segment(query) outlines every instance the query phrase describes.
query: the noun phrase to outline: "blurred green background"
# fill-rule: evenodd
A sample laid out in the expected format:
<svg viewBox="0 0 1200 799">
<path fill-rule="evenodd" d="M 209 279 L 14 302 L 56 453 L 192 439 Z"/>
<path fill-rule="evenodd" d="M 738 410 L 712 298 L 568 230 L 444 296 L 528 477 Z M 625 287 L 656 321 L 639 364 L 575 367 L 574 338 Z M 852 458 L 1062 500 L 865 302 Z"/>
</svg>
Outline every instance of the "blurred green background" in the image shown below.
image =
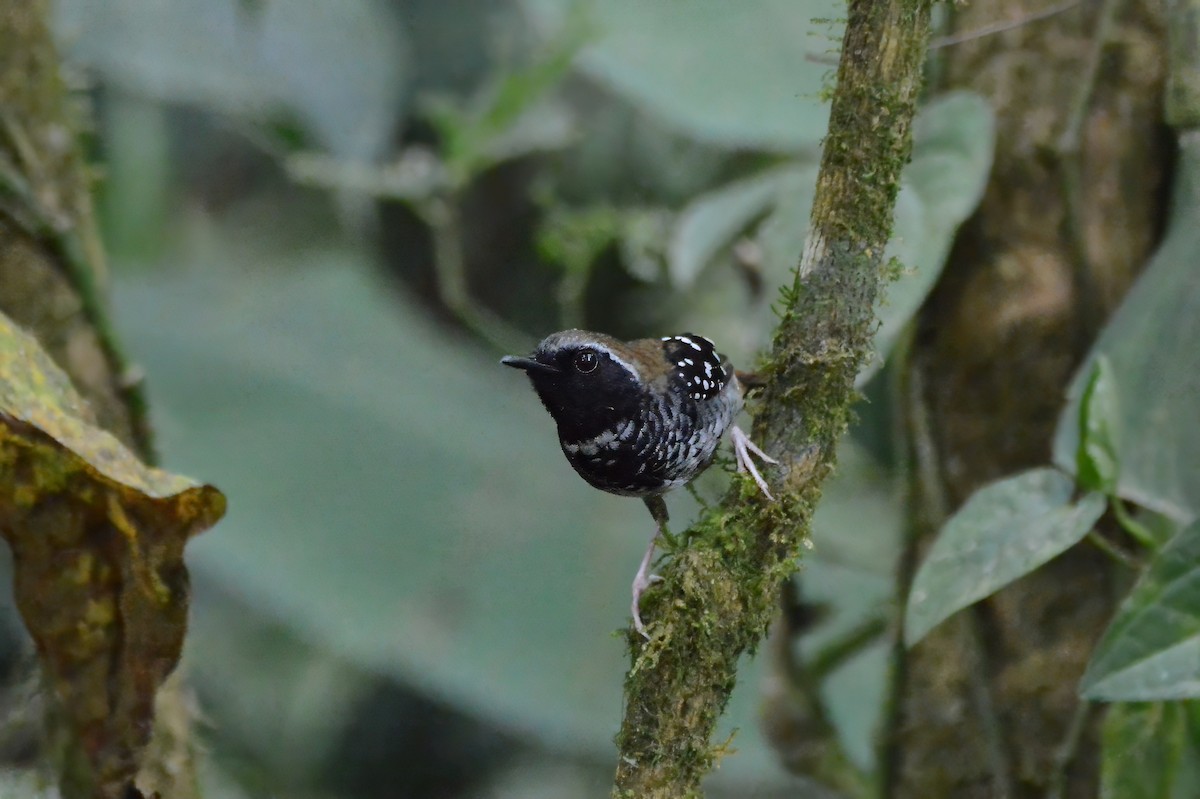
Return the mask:
<svg viewBox="0 0 1200 799">
<path fill-rule="evenodd" d="M 496 362 L 561 327 L 584 326 L 624 336 L 703 332 L 746 369 L 769 337 L 777 292 L 802 252 L 843 9 L 831 0 L 640 2 L 636 0 L 287 0 L 58 0 L 55 30 L 73 75 L 94 105 L 99 204 L 112 264 L 114 318 L 133 360 L 144 370 L 164 464 L 221 487 L 229 498 L 229 517 L 188 547 L 196 595 L 184 667 L 202 706 L 206 797 L 607 797 L 620 715 L 629 583 L 651 527 L 642 503 L 590 490 L 562 460 L 551 422 L 522 378 Z M 763 708 L 787 714 L 793 660 L 832 664 L 820 688 L 837 735 L 858 765 L 872 767 L 872 736 L 883 710 L 898 524 L 886 361 L 938 274 L 956 229 L 978 202 L 992 161 L 993 117 L 982 99 L 964 93 L 929 98 L 921 111 L 890 248 L 899 275 L 882 307 L 876 358 L 859 382 L 867 398 L 816 521 L 815 548 L 804 557 L 803 600 L 824 609 L 804 641 L 775 640 L 745 667 L 721 735 L 737 734 L 708 787 L 713 797 L 821 796 L 819 789 L 787 771 L 763 727 Z M 694 513 L 697 501 L 681 492 L 669 501 L 678 528 Z M 715 468 L 698 485 L 701 501 L 718 497 L 725 477 Z"/>
</svg>

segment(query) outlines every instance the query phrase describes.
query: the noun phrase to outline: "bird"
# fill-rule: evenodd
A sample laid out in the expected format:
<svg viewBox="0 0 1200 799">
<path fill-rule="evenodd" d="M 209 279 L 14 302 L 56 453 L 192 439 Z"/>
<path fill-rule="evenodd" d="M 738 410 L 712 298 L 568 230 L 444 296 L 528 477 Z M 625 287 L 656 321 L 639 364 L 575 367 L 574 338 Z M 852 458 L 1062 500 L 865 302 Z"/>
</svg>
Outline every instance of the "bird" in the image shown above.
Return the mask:
<svg viewBox="0 0 1200 799">
<path fill-rule="evenodd" d="M 640 596 L 658 577 L 649 572 L 658 539 L 667 532 L 668 514 L 663 494 L 690 482 L 710 465 L 723 435 L 729 431 L 739 471 L 748 473 L 767 499 L 774 499 L 753 458 L 773 464 L 778 462 L 765 453 L 734 422 L 744 403 L 744 387 L 731 365 L 708 338 L 692 333 L 624 341 L 602 333 L 569 328 L 546 336 L 529 356 L 505 356 L 500 363 L 526 372 L 534 390 L 556 424 L 560 446 L 570 465 L 589 485 L 612 494 L 642 498 L 656 525 L 633 582 L 631 612 L 636 631 L 647 639 L 651 639 L 640 613 Z"/>
</svg>

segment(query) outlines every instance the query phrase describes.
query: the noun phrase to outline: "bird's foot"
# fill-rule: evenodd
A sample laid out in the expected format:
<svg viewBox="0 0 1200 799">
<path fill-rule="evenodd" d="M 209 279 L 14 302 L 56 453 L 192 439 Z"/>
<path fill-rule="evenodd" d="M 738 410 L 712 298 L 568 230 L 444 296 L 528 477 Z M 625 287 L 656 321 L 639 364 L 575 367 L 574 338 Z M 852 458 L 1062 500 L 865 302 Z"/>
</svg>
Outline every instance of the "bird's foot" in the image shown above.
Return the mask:
<svg viewBox="0 0 1200 799">
<path fill-rule="evenodd" d="M 651 637 L 640 617 L 640 598 L 646 589 L 663 578 L 650 572 L 651 563 L 658 539 L 666 530 L 666 507 L 659 495 L 645 500 L 656 523 L 656 528 L 642 559 L 632 584 L 632 600 L 631 609 L 634 626 L 637 632 L 649 641 Z"/>
<path fill-rule="evenodd" d="M 661 582 L 663 578 L 656 574 L 646 574 L 640 569 L 632 583 L 632 600 L 631 609 L 634 626 L 638 633 L 648 640 L 651 638 L 640 616 L 640 598 L 643 592 L 656 582 Z"/>
<path fill-rule="evenodd" d="M 734 448 L 738 472 L 748 473 L 765 496 L 770 500 L 774 499 L 770 492 L 766 482 L 757 469 L 752 456 L 757 456 L 767 463 L 774 464 L 778 463 L 752 442 L 745 432 L 738 425 L 733 425 L 730 430 L 731 439 Z"/>
</svg>

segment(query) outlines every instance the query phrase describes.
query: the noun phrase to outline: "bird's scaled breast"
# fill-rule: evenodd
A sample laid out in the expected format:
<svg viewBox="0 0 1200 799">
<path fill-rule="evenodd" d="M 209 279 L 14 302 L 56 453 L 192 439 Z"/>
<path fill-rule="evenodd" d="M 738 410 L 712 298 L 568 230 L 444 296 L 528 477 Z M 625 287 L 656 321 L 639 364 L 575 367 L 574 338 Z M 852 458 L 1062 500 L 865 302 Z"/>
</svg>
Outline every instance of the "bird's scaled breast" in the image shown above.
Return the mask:
<svg viewBox="0 0 1200 799">
<path fill-rule="evenodd" d="M 569 462 L 582 477 L 593 486 L 612 493 L 637 496 L 644 496 L 661 493 L 689 482 L 710 464 L 719 442 L 740 406 L 740 394 L 731 393 L 730 397 L 721 396 L 705 402 L 690 401 L 686 396 L 672 395 L 660 396 L 642 406 L 638 415 L 588 438 L 573 440 L 560 436 L 560 444 Z"/>
</svg>

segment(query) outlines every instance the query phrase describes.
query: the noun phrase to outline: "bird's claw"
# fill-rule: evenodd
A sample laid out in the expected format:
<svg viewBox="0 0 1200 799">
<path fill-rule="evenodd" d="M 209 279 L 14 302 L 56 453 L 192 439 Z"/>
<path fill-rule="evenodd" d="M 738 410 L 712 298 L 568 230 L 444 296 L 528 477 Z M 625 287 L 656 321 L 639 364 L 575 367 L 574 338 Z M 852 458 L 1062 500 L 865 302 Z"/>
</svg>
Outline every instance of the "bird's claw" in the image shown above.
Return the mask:
<svg viewBox="0 0 1200 799">
<path fill-rule="evenodd" d="M 767 463 L 774 464 L 779 463 L 767 454 L 755 444 L 739 426 L 733 425 L 730 430 L 731 439 L 734 449 L 738 472 L 748 473 L 769 501 L 774 499 L 770 492 L 766 482 L 757 469 L 752 456 L 757 456 Z"/>
<path fill-rule="evenodd" d="M 663 580 L 661 576 L 654 574 L 645 575 L 639 571 L 632 585 L 632 602 L 631 609 L 634 626 L 637 632 L 649 641 L 651 637 L 640 617 L 640 598 L 643 592 L 652 585 Z"/>
</svg>

